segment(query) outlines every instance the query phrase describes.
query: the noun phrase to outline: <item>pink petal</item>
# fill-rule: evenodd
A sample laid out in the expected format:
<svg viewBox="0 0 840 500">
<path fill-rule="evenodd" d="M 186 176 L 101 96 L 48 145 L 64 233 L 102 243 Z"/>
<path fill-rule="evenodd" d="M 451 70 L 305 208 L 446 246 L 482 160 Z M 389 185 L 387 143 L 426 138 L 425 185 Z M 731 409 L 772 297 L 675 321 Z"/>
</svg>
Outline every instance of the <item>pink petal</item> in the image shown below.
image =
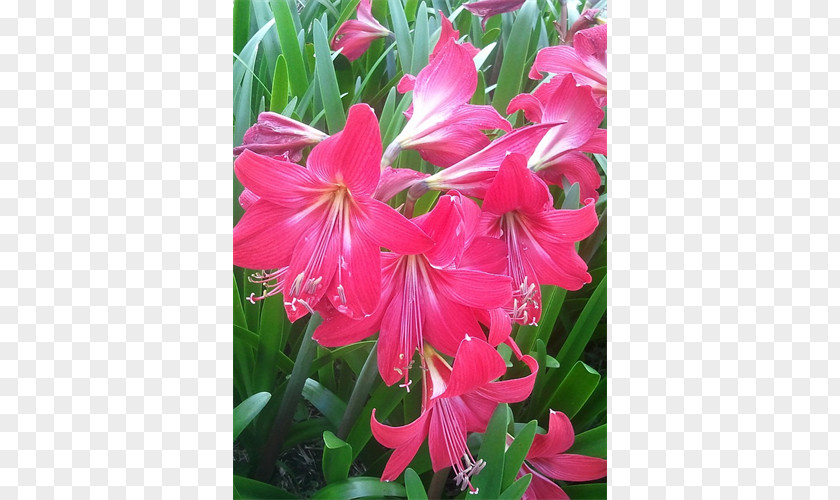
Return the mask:
<svg viewBox="0 0 840 500">
<path fill-rule="evenodd" d="M 409 424 L 399 427 L 392 427 L 381 424 L 375 419 L 375 408 L 371 415 L 371 430 L 373 435 L 379 443 L 386 447 L 395 449 L 388 461 L 381 477 L 382 481 L 391 481 L 396 479 L 408 465 L 416 454 L 420 446 L 423 442 L 428 432 L 429 412 L 423 412 L 418 419 Z"/>
<path fill-rule="evenodd" d="M 530 396 L 539 368 L 538 364 L 533 357 L 526 355 L 520 359 L 530 368 L 531 372 L 529 375 L 521 378 L 492 382 L 478 389 L 478 393 L 482 396 L 495 401 L 511 403 L 522 401 Z"/>
<path fill-rule="evenodd" d="M 488 337 L 488 341 L 490 345 L 497 346 L 509 338 L 512 330 L 512 325 L 510 316 L 501 308 L 495 308 L 489 310 L 490 321 Z"/>
<path fill-rule="evenodd" d="M 452 110 L 469 101 L 475 90 L 477 83 L 477 75 L 474 64 L 468 50 L 451 40 L 441 50 L 437 57 L 427 66 L 422 69 L 417 76 L 413 95 L 414 113 L 413 120 L 421 116 L 423 120 L 432 115 L 446 115 Z"/>
<path fill-rule="evenodd" d="M 397 91 L 403 94 L 414 89 L 416 82 L 416 76 L 409 74 L 404 74 L 398 83 L 397 87 Z"/>
<path fill-rule="evenodd" d="M 547 187 L 542 181 L 527 168 L 525 156 L 518 154 L 510 154 L 502 161 L 498 172 L 486 193 L 482 209 L 487 212 L 500 215 L 520 209 L 528 213 L 541 212 L 551 203 L 551 197 Z"/>
<path fill-rule="evenodd" d="M 501 240 L 484 236 L 480 236 L 473 239 L 470 244 L 464 252 L 458 264 L 458 268 L 476 270 L 494 274 L 503 274 L 507 263 L 508 251 L 507 247 Z"/>
<path fill-rule="evenodd" d="M 248 208 L 261 198 L 255 194 L 251 191 L 246 188 L 242 192 L 239 197 L 238 200 L 242 208 L 247 211 Z"/>
<path fill-rule="evenodd" d="M 569 184 L 579 183 L 579 200 L 582 202 L 589 198 L 597 199 L 599 195 L 597 190 L 601 185 L 601 177 L 594 163 L 584 154 L 577 151 L 573 151 L 560 156 L 543 165 L 537 173 L 548 183 L 563 186 L 563 178 L 566 178 Z"/>
<path fill-rule="evenodd" d="M 542 120 L 543 106 L 539 99 L 533 95 L 529 94 L 519 94 L 512 99 L 509 104 L 506 111 L 507 114 L 512 114 L 519 110 L 523 111 L 527 120 L 536 123 L 540 123 Z"/>
<path fill-rule="evenodd" d="M 517 475 L 517 479 L 529 473 L 533 475 L 528 488 L 522 498 L 522 500 L 569 500 L 570 497 L 555 483 L 536 471 L 530 468 L 527 464 L 524 464 Z"/>
<path fill-rule="evenodd" d="M 336 310 L 353 318 L 359 319 L 374 313 L 380 298 L 380 249 L 378 245 L 365 238 L 354 238 L 349 227 L 345 225 L 339 256 L 339 264 L 334 278 L 327 295 Z"/>
<path fill-rule="evenodd" d="M 468 432 L 485 432 L 492 415 L 499 403 L 483 396 L 476 392 L 471 392 L 452 399 L 449 401 L 463 401 L 463 405 L 468 409 L 469 418 L 465 419 Z"/>
<path fill-rule="evenodd" d="M 455 109 L 458 116 L 458 122 L 462 124 L 466 124 L 478 126 L 483 129 L 500 129 L 509 132 L 512 130 L 510 123 L 497 112 L 492 106 L 486 105 L 481 105 L 465 104 Z"/>
<path fill-rule="evenodd" d="M 274 159 L 245 150 L 234 162 L 234 168 L 237 177 L 244 186 L 257 196 L 271 202 L 288 207 L 297 207 L 309 204 L 323 192 L 323 184 L 310 172 L 296 164 Z"/>
<path fill-rule="evenodd" d="M 444 267 L 452 263 L 459 258 L 480 214 L 480 210 L 475 202 L 453 191 L 439 198 L 434 208 L 427 213 L 412 220 L 436 243 L 434 247 L 426 251 L 425 255 L 429 262 L 438 267 Z"/>
<path fill-rule="evenodd" d="M 578 87 L 573 75 L 567 75 L 564 79 L 544 108 L 543 120 L 547 122 L 566 122 L 551 129 L 536 148 L 529 164 L 547 162 L 565 152 L 579 148 L 589 140 L 603 119 L 604 113 L 592 99 L 590 89 L 584 86 Z"/>
<path fill-rule="evenodd" d="M 373 17 L 372 12 L 372 4 L 371 0 L 360 0 L 357 10 L 357 18 L 361 21 L 371 26 L 379 26 L 384 29 L 378 21 Z"/>
<path fill-rule="evenodd" d="M 286 281 L 283 292 L 287 315 L 292 322 L 307 314 L 323 297 L 336 272 L 341 242 L 340 229 L 336 228 L 327 219 L 307 229 L 308 233 L 303 235 L 295 247 L 290 263 Z"/>
<path fill-rule="evenodd" d="M 245 213 L 233 231 L 233 261 L 234 265 L 250 269 L 274 269 L 288 266 L 295 246 L 304 231 L 308 229 L 309 225 L 317 221 L 317 213 L 300 211 L 279 206 L 264 200 L 257 200 Z"/>
<path fill-rule="evenodd" d="M 463 453 L 468 449 L 466 440 L 467 434 L 467 426 L 463 415 L 458 411 L 443 411 L 441 405 L 436 405 L 432 411 L 428 434 L 429 453 L 432 463 L 433 470 L 438 471 L 453 466 L 453 460 L 460 461 Z"/>
<path fill-rule="evenodd" d="M 325 347 L 340 347 L 352 344 L 360 341 L 376 333 L 379 329 L 381 318 L 381 313 L 375 313 L 365 318 L 359 319 L 354 319 L 337 312 L 327 320 L 326 316 L 323 323 L 317 328 L 313 334 L 313 338 L 321 345 Z"/>
<path fill-rule="evenodd" d="M 430 61 L 434 60 L 445 45 L 447 41 L 452 40 L 457 41 L 460 35 L 459 31 L 454 29 L 453 25 L 443 13 L 443 12 L 439 10 L 439 14 L 441 19 L 441 32 L 438 40 L 430 56 Z M 459 44 L 469 51 L 470 57 L 474 57 L 480 51 L 470 43 L 466 42 Z"/>
<path fill-rule="evenodd" d="M 542 214 L 540 218 L 540 225 L 545 229 L 536 233 L 539 240 L 543 241 L 547 239 L 558 242 L 573 242 L 580 241 L 592 234 L 598 223 L 594 202 L 590 199 L 582 208 L 571 210 L 550 210 Z"/>
<path fill-rule="evenodd" d="M 471 308 L 467 306 L 453 302 L 446 297 L 438 294 L 433 290 L 425 290 L 423 297 L 424 330 L 423 334 L 424 340 L 430 344 L 439 351 L 449 356 L 454 356 L 466 334 L 475 339 L 483 340 L 486 338 Z"/>
<path fill-rule="evenodd" d="M 530 79 L 542 79 L 540 72 L 553 73 L 559 75 L 564 75 L 570 73 L 578 76 L 581 83 L 596 86 L 605 86 L 607 82 L 605 73 L 602 74 L 588 66 L 579 56 L 573 47 L 566 46 L 554 46 L 544 48 L 538 52 L 534 63 L 529 73 Z"/>
<path fill-rule="evenodd" d="M 607 130 L 598 128 L 593 133 L 593 134 L 588 141 L 579 147 L 581 151 L 598 154 L 607 155 Z"/>
<path fill-rule="evenodd" d="M 491 309 L 504 306 L 512 300 L 510 277 L 466 269 L 450 269 L 440 273 L 436 277 L 436 281 L 439 291 L 455 302 L 472 307 L 484 309 Z"/>
<path fill-rule="evenodd" d="M 496 350 L 485 341 L 467 336 L 461 343 L 456 354 L 451 375 L 446 389 L 438 398 L 452 398 L 475 390 L 502 376 L 506 370 L 505 362 Z"/>
<path fill-rule="evenodd" d="M 423 346 L 418 342 L 421 338 L 422 320 L 419 326 L 414 322 L 406 322 L 404 326 L 402 318 L 405 294 L 403 290 L 395 290 L 394 294 L 386 300 L 390 302 L 383 303 L 384 313 L 382 317 L 379 340 L 377 344 L 377 361 L 380 375 L 388 386 L 405 379 L 405 369 L 409 364 L 416 348 Z M 406 348 L 407 343 L 411 344 L 410 348 Z"/>
<path fill-rule="evenodd" d="M 607 25 L 603 24 L 592 28 L 582 30 L 577 32 L 574 37 L 574 48 L 581 61 L 599 75 L 603 75 L 603 79 L 602 83 L 606 84 L 606 80 L 607 58 L 606 54 L 607 46 Z"/>
<path fill-rule="evenodd" d="M 480 129 L 473 127 L 468 127 L 459 123 L 438 129 L 422 138 L 421 142 L 413 144 L 411 149 L 416 149 L 424 160 L 436 166 L 443 167 L 448 167 L 460 161 L 487 146 L 491 142 Z"/>
<path fill-rule="evenodd" d="M 542 284 L 552 284 L 572 291 L 580 289 L 584 284 L 591 282 L 591 277 L 587 271 L 587 266 L 577 253 L 573 242 L 561 242 L 553 241 L 550 237 L 546 236 L 532 241 L 532 245 L 522 249 L 523 258 L 530 262 Z"/>
<path fill-rule="evenodd" d="M 394 168 L 387 166 L 381 174 L 380 180 L 373 197 L 379 201 L 386 202 L 395 196 L 400 192 L 408 188 L 416 182 L 429 176 L 428 174 L 408 168 Z"/>
<path fill-rule="evenodd" d="M 369 105 L 363 103 L 354 105 L 349 110 L 346 124 L 343 130 L 325 140 L 312 149 L 307 162 L 307 168 L 326 182 L 335 183 L 344 183 L 355 197 L 373 194 L 379 179 L 382 147 L 378 122 L 373 110 Z"/>
<path fill-rule="evenodd" d="M 370 32 L 365 24 L 355 20 L 349 20 L 344 22 L 336 33 L 331 43 L 331 48 L 336 51 L 341 50 L 341 52 L 348 60 L 353 61 L 362 56 L 370 46 L 373 41 L 387 35 L 374 32 Z"/>
<path fill-rule="evenodd" d="M 557 454 L 551 456 L 529 459 L 530 464 L 540 472 L 555 479 L 567 481 L 588 481 L 602 478 L 607 475 L 607 461 L 604 459 L 580 455 L 568 454 Z"/>
<path fill-rule="evenodd" d="M 377 200 L 371 199 L 357 199 L 357 216 L 351 220 L 363 235 L 379 245 L 399 254 L 420 254 L 434 246 L 434 241 L 412 222 L 391 207 Z"/>
<path fill-rule="evenodd" d="M 528 460 L 541 457 L 546 457 L 562 453 L 569 449 L 574 444 L 575 434 L 572 425 L 569 419 L 563 412 L 550 410 L 549 421 L 549 428 L 547 434 L 536 434 L 533 442 L 527 456 Z"/>
<path fill-rule="evenodd" d="M 258 117 L 257 123 L 248 129 L 243 138 L 243 144 L 233 150 L 233 155 L 240 155 L 245 149 L 268 156 L 279 156 L 285 154 L 298 157 L 302 148 L 312 144 L 316 144 L 328 136 L 320 131 L 290 118 L 271 112 L 262 112 Z"/>
</svg>

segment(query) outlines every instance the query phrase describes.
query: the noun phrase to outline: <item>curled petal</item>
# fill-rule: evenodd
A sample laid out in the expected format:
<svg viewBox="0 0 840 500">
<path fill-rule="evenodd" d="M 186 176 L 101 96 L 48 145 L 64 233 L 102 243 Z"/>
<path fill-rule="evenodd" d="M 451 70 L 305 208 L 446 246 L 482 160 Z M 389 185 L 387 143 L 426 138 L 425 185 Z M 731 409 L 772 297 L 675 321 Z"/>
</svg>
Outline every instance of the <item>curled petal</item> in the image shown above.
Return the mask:
<svg viewBox="0 0 840 500">
<path fill-rule="evenodd" d="M 607 475 L 607 463 L 605 459 L 580 455 L 570 454 L 557 454 L 551 456 L 529 459 L 530 464 L 540 472 L 552 478 L 567 481 L 588 481 L 602 478 Z"/>
<path fill-rule="evenodd" d="M 453 25 L 440 9 L 439 13 L 441 20 L 441 31 L 440 36 L 430 56 L 430 62 L 434 59 L 449 40 L 453 40 L 457 41 L 460 35 L 459 31 L 454 29 Z M 466 42 L 460 45 L 469 51 L 471 57 L 473 57 L 480 51 L 470 43 Z"/>
<path fill-rule="evenodd" d="M 579 148 L 581 151 L 598 154 L 607 155 L 607 130 L 598 128 L 593 133 L 589 140 Z"/>
<path fill-rule="evenodd" d="M 531 94 L 519 94 L 512 99 L 507 108 L 506 113 L 511 114 L 519 110 L 523 111 L 527 120 L 536 123 L 542 122 L 543 105 L 538 98 Z"/>
<path fill-rule="evenodd" d="M 601 185 L 601 177 L 594 163 L 584 154 L 577 151 L 573 151 L 562 155 L 547 163 L 537 172 L 546 182 L 557 185 L 562 186 L 564 177 L 570 185 L 578 182 L 580 202 L 590 198 L 597 199 L 599 195 L 598 190 Z"/>
<path fill-rule="evenodd" d="M 482 387 L 478 391 L 482 396 L 499 402 L 503 402 L 512 403 L 521 401 L 527 398 L 532 392 L 535 379 L 537 375 L 539 368 L 538 364 L 534 358 L 528 355 L 524 355 L 521 359 L 529 368 L 531 371 L 530 375 L 520 378 L 493 382 Z"/>
<path fill-rule="evenodd" d="M 505 362 L 496 350 L 485 341 L 467 336 L 461 343 L 456 354 L 448 384 L 445 391 L 438 397 L 443 398 L 452 398 L 475 390 L 486 385 L 493 380 L 503 375 L 506 370 Z"/>
<path fill-rule="evenodd" d="M 505 312 L 503 308 L 495 308 L 489 310 L 489 321 L 490 325 L 488 337 L 488 341 L 491 345 L 496 346 L 509 339 L 512 328 L 511 319 L 509 315 Z M 521 354 L 517 357 L 521 358 Z"/>
<path fill-rule="evenodd" d="M 524 462 L 523 465 L 517 475 L 517 479 L 527 474 L 532 474 L 531 482 L 521 500 L 569 500 L 569 496 L 555 483 L 541 474 L 531 468 Z"/>
<path fill-rule="evenodd" d="M 575 436 L 573 428 L 569 419 L 563 412 L 550 410 L 549 421 L 549 428 L 547 434 L 536 434 L 527 456 L 529 460 L 534 458 L 545 457 L 566 452 L 573 445 Z"/>
<path fill-rule="evenodd" d="M 409 424 L 399 427 L 391 427 L 380 423 L 375 419 L 375 408 L 372 412 L 370 422 L 372 434 L 380 444 L 386 447 L 395 449 L 388 461 L 381 477 L 382 481 L 391 481 L 396 479 L 408 465 L 416 454 L 420 446 L 428 433 L 429 412 L 423 412 L 418 419 Z"/>
<path fill-rule="evenodd" d="M 416 76 L 409 74 L 404 74 L 398 83 L 397 87 L 397 91 L 403 94 L 414 89 L 416 82 Z"/>
<path fill-rule="evenodd" d="M 607 25 L 603 24 L 595 27 L 578 31 L 574 36 L 574 45 L 575 51 L 579 57 L 589 68 L 601 75 L 606 75 L 607 57 L 606 53 L 607 49 Z M 606 83 L 605 76 L 603 83 Z"/>
<path fill-rule="evenodd" d="M 519 9 L 523 5 L 525 0 L 482 0 L 474 2 L 463 4 L 464 8 L 477 16 L 482 17 L 482 28 L 484 30 L 487 20 L 491 17 L 498 14 L 509 12 Z"/>
<path fill-rule="evenodd" d="M 546 184 L 527 168 L 525 157 L 519 154 L 510 154 L 502 162 L 498 172 L 485 195 L 483 210 L 495 214 L 500 215 L 520 209 L 527 213 L 543 212 L 552 200 Z"/>
<path fill-rule="evenodd" d="M 246 210 L 260 199 L 256 194 L 246 188 L 243 190 L 238 199 L 241 207 Z"/>
</svg>

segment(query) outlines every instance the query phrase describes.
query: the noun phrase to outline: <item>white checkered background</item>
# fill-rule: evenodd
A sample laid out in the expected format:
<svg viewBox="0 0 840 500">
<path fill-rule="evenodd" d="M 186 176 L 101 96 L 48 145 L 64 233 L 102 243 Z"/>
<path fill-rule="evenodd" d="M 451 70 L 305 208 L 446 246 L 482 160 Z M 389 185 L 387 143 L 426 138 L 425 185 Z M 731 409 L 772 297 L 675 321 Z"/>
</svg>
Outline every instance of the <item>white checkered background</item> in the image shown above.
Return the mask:
<svg viewBox="0 0 840 500">
<path fill-rule="evenodd" d="M 80 2 L 20 0 L 0 7 L 0 364 L 0 498 L 230 498 L 231 491 L 230 389 L 231 1 Z M 827 360 L 840 358 L 837 298 L 829 299 L 829 284 L 840 277 L 830 251 L 840 251 L 837 200 L 828 200 L 838 181 L 838 120 L 829 118 L 840 103 L 840 60 L 829 48 L 840 46 L 840 5 L 835 2 L 732 2 L 723 9 L 712 2 L 614 2 L 611 13 L 611 350 L 611 489 L 613 498 L 840 498 L 840 444 L 828 429 L 837 427 L 838 369 Z"/>
<path fill-rule="evenodd" d="M 166 498 L 231 497 L 231 484 L 231 248 L 231 2 L 165 1 L 75 1 L 21 0 L 1 2 L 0 12 L 0 325 L 0 498 Z"/>
<path fill-rule="evenodd" d="M 840 54 L 840 2 L 824 0 L 799 2 L 611 2 L 610 117 L 611 124 L 610 317 L 610 483 L 613 498 L 760 499 L 840 499 L 840 449 L 839 416 L 840 301 L 829 287 L 840 282 L 840 163 Z"/>
</svg>

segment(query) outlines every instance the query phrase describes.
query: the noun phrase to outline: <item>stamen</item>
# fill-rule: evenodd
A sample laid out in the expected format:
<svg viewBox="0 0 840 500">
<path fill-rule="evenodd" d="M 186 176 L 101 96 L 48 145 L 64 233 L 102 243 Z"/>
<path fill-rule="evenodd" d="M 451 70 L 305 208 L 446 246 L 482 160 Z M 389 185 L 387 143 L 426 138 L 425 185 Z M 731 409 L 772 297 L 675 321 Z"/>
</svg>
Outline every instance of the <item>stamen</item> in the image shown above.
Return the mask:
<svg viewBox="0 0 840 500">
<path fill-rule="evenodd" d="M 323 277 L 319 276 L 318 278 L 310 278 L 307 282 L 304 291 L 308 294 L 314 294 L 318 285 L 322 282 Z"/>
<path fill-rule="evenodd" d="M 300 291 L 302 282 L 306 273 L 302 272 L 294 279 L 290 288 L 290 295 L 294 297 L 298 295 Z"/>
<path fill-rule="evenodd" d="M 408 380 L 404 383 L 399 385 L 400 388 L 405 388 L 409 394 L 410 392 L 410 385 L 411 385 L 413 381 L 410 379 L 406 379 Z"/>
<path fill-rule="evenodd" d="M 337 287 L 337 291 L 342 305 L 346 305 L 346 298 L 344 289 L 343 285 L 339 284 Z"/>
</svg>

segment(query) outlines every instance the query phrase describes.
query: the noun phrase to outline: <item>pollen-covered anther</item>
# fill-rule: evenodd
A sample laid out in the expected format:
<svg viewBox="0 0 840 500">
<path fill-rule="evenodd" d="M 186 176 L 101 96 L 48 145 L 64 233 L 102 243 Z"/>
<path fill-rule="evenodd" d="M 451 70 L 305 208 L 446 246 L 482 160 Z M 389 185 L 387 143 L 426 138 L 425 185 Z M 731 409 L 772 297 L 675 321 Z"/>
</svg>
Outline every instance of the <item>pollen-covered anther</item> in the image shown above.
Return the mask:
<svg viewBox="0 0 840 500">
<path fill-rule="evenodd" d="M 297 275 L 291 285 L 290 290 L 290 295 L 295 296 L 299 294 L 301 290 L 301 286 L 303 282 L 305 272 L 301 272 L 301 273 Z"/>
<path fill-rule="evenodd" d="M 312 278 L 308 279 L 304 288 L 305 293 L 310 294 L 314 294 L 317 289 L 318 285 L 322 282 L 323 278 L 319 276 L 318 278 Z"/>
</svg>

